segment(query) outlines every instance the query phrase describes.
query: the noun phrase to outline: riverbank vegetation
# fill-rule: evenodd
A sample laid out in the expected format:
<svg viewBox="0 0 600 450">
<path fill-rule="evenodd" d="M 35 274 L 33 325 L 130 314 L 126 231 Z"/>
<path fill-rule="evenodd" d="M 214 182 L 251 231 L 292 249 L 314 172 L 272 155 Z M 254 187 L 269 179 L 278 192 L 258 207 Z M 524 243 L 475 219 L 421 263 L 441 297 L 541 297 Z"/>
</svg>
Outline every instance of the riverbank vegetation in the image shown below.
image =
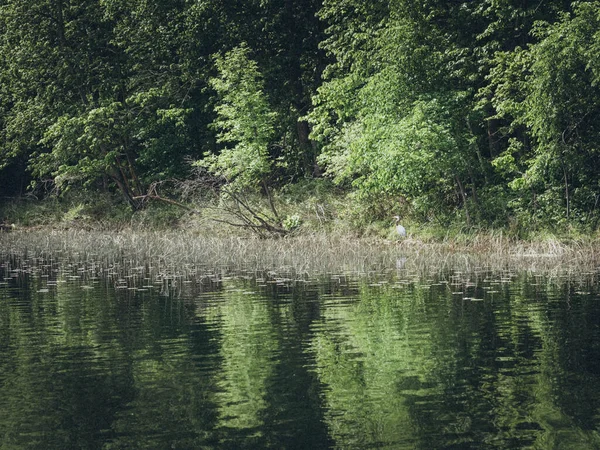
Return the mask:
<svg viewBox="0 0 600 450">
<path fill-rule="evenodd" d="M 185 280 L 195 280 L 213 276 L 236 276 L 267 277 L 273 280 L 301 280 L 321 274 L 357 275 L 381 278 L 398 273 L 405 277 L 425 278 L 433 276 L 479 277 L 487 273 L 504 274 L 509 278 L 517 272 L 563 277 L 596 273 L 600 258 L 600 241 L 584 238 L 568 240 L 549 239 L 533 242 L 517 241 L 499 233 L 478 234 L 468 239 L 425 241 L 411 238 L 398 242 L 369 238 L 356 239 L 351 236 L 319 233 L 282 239 L 263 239 L 233 236 L 202 236 L 190 231 L 108 231 L 72 229 L 64 230 L 42 229 L 0 233 L 0 258 L 5 269 L 28 270 L 59 262 L 70 270 L 92 271 L 98 275 L 108 271 L 121 278 L 152 276 L 179 283 Z"/>
<path fill-rule="evenodd" d="M 261 237 L 340 231 L 352 235 L 392 237 L 391 217 L 398 214 L 411 235 L 423 240 L 476 233 L 532 240 L 548 234 L 573 241 L 597 234 L 600 216 L 600 6 L 594 1 L 501 2 L 488 0 L 470 2 L 329 0 L 160 2 L 132 1 L 6 0 L 0 9 L 0 189 L 3 223 L 19 227 L 48 226 L 67 228 L 181 228 L 211 234 L 251 233 Z"/>
</svg>

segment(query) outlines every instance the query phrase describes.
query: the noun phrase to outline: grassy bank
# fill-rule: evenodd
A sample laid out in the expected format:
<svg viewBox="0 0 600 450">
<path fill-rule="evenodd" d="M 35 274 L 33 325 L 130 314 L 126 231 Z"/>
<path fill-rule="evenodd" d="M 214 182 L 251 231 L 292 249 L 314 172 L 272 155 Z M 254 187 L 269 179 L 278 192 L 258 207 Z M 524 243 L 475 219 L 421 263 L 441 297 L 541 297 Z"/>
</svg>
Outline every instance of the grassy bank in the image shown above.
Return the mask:
<svg viewBox="0 0 600 450">
<path fill-rule="evenodd" d="M 546 231 L 518 233 L 508 228 L 501 229 L 467 228 L 457 222 L 447 227 L 434 223 L 403 222 L 409 234 L 403 239 L 395 235 L 392 218 L 369 221 L 369 217 L 386 217 L 386 211 L 394 212 L 393 205 L 376 205 L 385 211 L 367 211 L 349 196 L 321 184 L 315 183 L 304 188 L 300 186 L 277 193 L 275 200 L 280 217 L 298 217 L 297 224 L 284 238 L 260 239 L 249 229 L 226 224 L 237 219 L 216 197 L 188 202 L 193 211 L 165 202 L 150 201 L 143 210 L 134 212 L 118 198 L 81 193 L 42 200 L 24 198 L 3 203 L 1 211 L 4 223 L 15 224 L 0 234 L 0 248 L 4 255 L 22 255 L 22 260 L 58 255 L 76 264 L 93 264 L 98 260 L 103 267 L 120 267 L 125 275 L 132 268 L 150 265 L 160 272 L 187 275 L 220 268 L 236 271 L 256 271 L 267 270 L 280 275 L 335 272 L 378 273 L 401 271 L 407 274 L 423 275 L 451 270 L 472 273 L 485 270 L 504 271 L 523 270 L 548 273 L 578 273 L 595 271 L 600 264 L 600 238 L 596 235 L 580 233 L 567 229 L 559 234 Z M 256 197 L 248 204 L 267 215 L 269 207 L 264 198 Z"/>
<path fill-rule="evenodd" d="M 423 221 L 410 215 L 402 205 L 385 202 L 370 204 L 334 187 L 325 181 L 315 181 L 289 186 L 273 195 L 273 207 L 263 195 L 244 197 L 245 205 L 262 217 L 268 217 L 285 231 L 286 238 L 303 238 L 310 240 L 317 236 L 325 236 L 338 241 L 361 241 L 370 246 L 375 242 L 382 246 L 393 244 L 405 249 L 448 252 L 487 253 L 516 256 L 543 255 L 562 256 L 582 253 L 593 254 L 600 245 L 600 235 L 595 231 L 579 229 L 570 225 L 524 228 L 512 224 L 492 228 L 480 225 L 467 226 L 459 216 L 452 219 Z M 259 236 L 252 227 L 246 226 L 237 213 L 240 204 L 228 203 L 221 197 L 205 196 L 182 202 L 148 201 L 141 210 L 134 211 L 117 196 L 79 191 L 62 197 L 50 196 L 42 200 L 31 197 L 8 199 L 0 204 L 0 216 L 4 230 L 25 231 L 79 231 L 149 233 L 176 231 L 209 239 L 214 238 L 249 239 Z M 402 215 L 402 223 L 408 231 L 408 237 L 402 239 L 395 233 L 393 217 L 396 213 Z M 278 216 L 275 220 L 273 208 Z"/>
</svg>

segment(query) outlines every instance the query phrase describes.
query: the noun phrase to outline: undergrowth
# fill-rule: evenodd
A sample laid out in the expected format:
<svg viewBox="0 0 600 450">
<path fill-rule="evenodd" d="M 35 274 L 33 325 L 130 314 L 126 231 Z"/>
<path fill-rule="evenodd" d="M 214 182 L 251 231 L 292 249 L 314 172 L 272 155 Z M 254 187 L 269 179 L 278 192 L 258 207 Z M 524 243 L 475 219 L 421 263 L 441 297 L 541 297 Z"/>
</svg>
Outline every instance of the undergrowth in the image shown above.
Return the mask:
<svg viewBox="0 0 600 450">
<path fill-rule="evenodd" d="M 450 221 L 433 216 L 428 218 L 412 216 L 406 202 L 400 200 L 373 202 L 347 192 L 325 179 L 301 181 L 273 192 L 273 201 L 278 217 L 273 216 L 272 208 L 266 198 L 258 193 L 248 195 L 245 199 L 253 210 L 271 220 L 287 232 L 288 237 L 321 234 L 367 240 L 375 239 L 384 242 L 398 242 L 408 245 L 436 243 L 481 251 L 486 248 L 503 249 L 507 247 L 523 246 L 531 249 L 534 243 L 542 252 L 555 252 L 564 247 L 574 248 L 595 246 L 600 238 L 599 231 L 584 230 L 573 225 L 528 229 L 518 228 L 514 224 L 492 229 L 478 224 L 467 226 L 459 215 Z M 208 237 L 253 237 L 256 233 L 236 221 L 234 204 L 224 205 L 224 198 L 212 195 L 189 199 L 183 204 L 178 204 L 152 200 L 146 202 L 140 210 L 135 211 L 119 197 L 105 193 L 79 191 L 59 197 L 49 196 L 41 200 L 29 196 L 0 203 L 0 217 L 2 223 L 16 229 L 46 229 L 158 231 L 179 230 Z M 393 215 L 399 215 L 409 238 L 396 236 Z"/>
</svg>

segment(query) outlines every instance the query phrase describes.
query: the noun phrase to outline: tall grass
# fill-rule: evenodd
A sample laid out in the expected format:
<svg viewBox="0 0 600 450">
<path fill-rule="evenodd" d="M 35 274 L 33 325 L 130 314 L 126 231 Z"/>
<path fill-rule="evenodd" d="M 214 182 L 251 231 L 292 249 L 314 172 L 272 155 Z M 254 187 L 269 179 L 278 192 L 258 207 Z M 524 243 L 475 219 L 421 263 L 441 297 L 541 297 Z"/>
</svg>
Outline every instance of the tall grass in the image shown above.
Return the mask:
<svg viewBox="0 0 600 450">
<path fill-rule="evenodd" d="M 439 242 L 425 242 L 410 238 L 397 242 L 378 239 L 356 238 L 351 236 L 318 234 L 306 235 L 282 239 L 264 240 L 252 238 L 199 236 L 187 231 L 167 232 L 149 232 L 133 231 L 111 232 L 70 230 L 0 233 L 0 256 L 3 260 L 10 258 L 42 264 L 49 259 L 65 261 L 70 264 L 91 265 L 127 272 L 142 267 L 158 273 L 191 277 L 217 271 L 269 271 L 279 274 L 309 275 L 321 273 L 379 273 L 401 271 L 424 274 L 449 270 L 468 271 L 483 270 L 525 270 L 539 272 L 571 272 L 594 271 L 599 267 L 600 243 L 596 240 L 583 238 L 566 241 L 551 239 L 533 243 L 514 240 L 499 232 L 471 236 Z"/>
</svg>

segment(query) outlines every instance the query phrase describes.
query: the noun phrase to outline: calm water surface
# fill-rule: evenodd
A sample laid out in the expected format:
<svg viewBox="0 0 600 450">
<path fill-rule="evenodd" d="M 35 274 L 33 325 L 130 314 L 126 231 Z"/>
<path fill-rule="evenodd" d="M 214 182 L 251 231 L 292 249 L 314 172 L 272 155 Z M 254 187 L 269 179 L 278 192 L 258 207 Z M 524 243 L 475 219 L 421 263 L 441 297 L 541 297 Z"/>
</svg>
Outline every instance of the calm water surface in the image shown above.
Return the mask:
<svg viewBox="0 0 600 450">
<path fill-rule="evenodd" d="M 481 449 L 485 448 L 600 449 L 600 303 L 597 274 L 587 274 L 574 278 L 517 273 L 444 273 L 428 279 L 400 272 L 354 275 L 325 274 L 314 278 L 258 273 L 229 274 L 222 269 L 203 276 L 154 275 L 150 267 L 140 267 L 125 273 L 105 265 L 10 260 L 0 266 L 0 449 L 126 448 L 299 448 Z"/>
</svg>

